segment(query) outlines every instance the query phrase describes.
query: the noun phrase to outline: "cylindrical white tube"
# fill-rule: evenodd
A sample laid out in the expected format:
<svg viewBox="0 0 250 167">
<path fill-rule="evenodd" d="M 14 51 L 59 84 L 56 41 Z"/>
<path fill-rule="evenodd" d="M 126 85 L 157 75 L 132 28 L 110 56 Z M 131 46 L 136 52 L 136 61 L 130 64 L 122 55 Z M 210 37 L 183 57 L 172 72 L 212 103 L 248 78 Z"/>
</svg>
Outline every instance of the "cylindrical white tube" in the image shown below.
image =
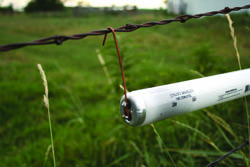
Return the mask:
<svg viewBox="0 0 250 167">
<path fill-rule="evenodd" d="M 245 70 L 237 71 L 213 76 L 196 79 L 172 84 L 150 88 L 130 92 L 126 95 L 128 96 L 129 110 L 131 114 L 131 120 L 125 119 L 125 122 L 132 126 L 140 126 L 155 122 L 161 120 L 179 115 L 185 113 L 197 110 L 203 108 L 221 103 L 242 97 L 250 94 L 250 68 Z M 120 111 L 123 116 L 124 114 L 124 97 L 122 97 L 120 105 Z"/>
</svg>

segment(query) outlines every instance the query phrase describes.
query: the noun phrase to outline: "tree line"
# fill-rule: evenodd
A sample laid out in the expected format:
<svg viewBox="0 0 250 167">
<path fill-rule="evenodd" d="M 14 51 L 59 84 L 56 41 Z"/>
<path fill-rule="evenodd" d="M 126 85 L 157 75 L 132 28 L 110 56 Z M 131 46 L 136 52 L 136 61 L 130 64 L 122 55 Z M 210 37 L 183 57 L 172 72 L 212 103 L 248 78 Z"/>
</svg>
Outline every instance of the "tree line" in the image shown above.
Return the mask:
<svg viewBox="0 0 250 167">
<path fill-rule="evenodd" d="M 29 13 L 36 12 L 46 12 L 59 11 L 63 10 L 64 6 L 62 2 L 59 0 L 31 0 L 25 8 L 24 7 L 25 12 Z"/>
</svg>

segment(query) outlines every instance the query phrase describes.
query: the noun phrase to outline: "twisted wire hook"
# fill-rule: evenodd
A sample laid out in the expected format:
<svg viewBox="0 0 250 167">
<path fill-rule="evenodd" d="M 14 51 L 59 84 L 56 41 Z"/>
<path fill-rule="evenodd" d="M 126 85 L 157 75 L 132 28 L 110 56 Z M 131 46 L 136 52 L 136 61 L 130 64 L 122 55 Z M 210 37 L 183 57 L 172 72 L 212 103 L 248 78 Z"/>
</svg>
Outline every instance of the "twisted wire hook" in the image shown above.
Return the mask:
<svg viewBox="0 0 250 167">
<path fill-rule="evenodd" d="M 119 61 L 120 67 L 123 83 L 124 92 L 125 100 L 126 105 L 124 109 L 124 116 L 122 116 L 126 119 L 131 119 L 131 117 L 128 107 L 127 92 L 125 78 L 123 67 L 121 56 L 118 43 L 116 36 L 115 30 L 111 27 L 106 28 L 111 31 L 113 35 L 114 40 L 116 47 L 118 57 Z M 106 41 L 107 35 L 108 34 L 105 34 L 104 39 L 102 45 L 104 46 Z"/>
</svg>

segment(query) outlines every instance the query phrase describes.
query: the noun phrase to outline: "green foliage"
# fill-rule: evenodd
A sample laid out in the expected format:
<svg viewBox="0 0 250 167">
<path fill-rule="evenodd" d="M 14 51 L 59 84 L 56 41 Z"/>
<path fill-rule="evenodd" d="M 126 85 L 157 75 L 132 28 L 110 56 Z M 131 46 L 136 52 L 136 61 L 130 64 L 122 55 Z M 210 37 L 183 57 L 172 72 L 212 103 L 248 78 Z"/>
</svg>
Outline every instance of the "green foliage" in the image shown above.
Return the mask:
<svg viewBox="0 0 250 167">
<path fill-rule="evenodd" d="M 25 12 L 29 13 L 34 12 L 45 12 L 60 11 L 64 8 L 63 3 L 59 0 L 33 0 L 28 3 L 28 4 L 25 8 Z"/>
<path fill-rule="evenodd" d="M 6 7 L 1 7 L 0 5 L 0 13 L 9 12 L 14 12 L 13 6 L 11 5 L 10 5 Z"/>
<path fill-rule="evenodd" d="M 104 37 L 91 37 L 78 41 L 67 41 L 61 46 L 52 45 L 28 47 L 8 52 L 0 52 L 0 59 L 0 162 L 0 167 L 19 166 L 27 167 L 54 166 L 50 146 L 50 138 L 47 113 L 44 108 L 42 96 L 44 92 L 43 85 L 36 64 L 41 63 L 46 72 L 50 93 L 50 108 L 57 166 L 64 167 L 85 167 L 108 166 L 122 167 L 127 166 L 141 167 L 158 166 L 164 167 L 174 165 L 166 154 L 163 144 L 164 143 L 169 151 L 176 166 L 192 167 L 205 166 L 210 162 L 232 149 L 232 146 L 238 146 L 248 137 L 244 101 L 240 99 L 211 107 L 204 111 L 198 111 L 159 122 L 154 124 L 161 138 L 161 141 L 150 126 L 138 127 L 129 127 L 122 120 L 119 110 L 119 102 L 123 92 L 119 87 L 122 82 L 116 51 L 112 35 L 109 35 L 105 47 L 100 46 Z M 199 71 L 201 65 L 206 69 L 204 75 L 211 75 L 239 69 L 228 28 L 227 19 L 219 17 L 196 20 L 183 24 L 174 23 L 167 25 L 138 30 L 130 33 L 117 33 L 119 45 L 121 50 L 127 84 L 129 91 L 172 83 L 200 77 L 189 70 Z M 28 41 L 52 35 L 60 34 L 65 35 L 86 32 L 96 29 L 104 29 L 109 26 L 117 27 L 126 23 L 140 23 L 153 20 L 162 20 L 165 16 L 147 13 L 143 15 L 127 16 L 105 16 L 82 18 L 69 18 L 18 16 L 13 16 L 12 18 L 0 16 L 0 45 L 10 43 Z M 235 28 L 242 60 L 242 68 L 250 68 L 250 61 L 249 57 L 250 49 L 249 32 L 245 27 L 249 25 L 235 24 Z M 227 158 L 220 166 L 235 166 L 240 167 L 247 166 L 243 159 L 249 151 L 245 148 L 241 151 Z M 96 54 L 96 49 L 100 50 L 113 80 L 113 85 L 109 84 Z M 206 67 L 206 62 L 213 62 L 213 66 Z M 240 20 L 243 16 L 237 16 Z"/>
<path fill-rule="evenodd" d="M 214 66 L 215 62 L 215 58 L 213 57 L 212 56 L 211 46 L 202 44 L 204 45 L 199 47 L 195 50 L 193 54 L 195 57 L 195 69 L 199 72 L 206 75 L 207 74 L 211 71 L 213 71 Z"/>
</svg>

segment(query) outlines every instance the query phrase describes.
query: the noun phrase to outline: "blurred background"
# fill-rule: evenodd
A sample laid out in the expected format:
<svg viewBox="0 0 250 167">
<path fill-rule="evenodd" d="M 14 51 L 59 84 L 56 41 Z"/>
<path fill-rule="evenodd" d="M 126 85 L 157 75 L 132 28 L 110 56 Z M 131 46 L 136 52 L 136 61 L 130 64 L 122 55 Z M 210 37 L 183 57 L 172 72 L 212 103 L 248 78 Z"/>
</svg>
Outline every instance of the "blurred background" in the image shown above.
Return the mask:
<svg viewBox="0 0 250 167">
<path fill-rule="evenodd" d="M 164 146 L 166 146 L 176 166 L 187 167 L 205 166 L 230 150 L 238 146 L 248 139 L 248 132 L 247 119 L 244 99 L 240 99 L 229 102 L 159 122 L 153 124 L 161 137 L 155 134 L 153 129 L 150 125 L 142 127 L 131 127 L 125 124 L 120 115 L 119 104 L 123 91 L 120 87 L 122 83 L 118 61 L 113 38 L 109 35 L 106 45 L 102 46 L 103 36 L 89 37 L 82 40 L 68 41 L 61 46 L 52 45 L 42 46 L 31 46 L 7 52 L 0 52 L 0 167 L 10 167 L 14 166 L 27 167 L 53 166 L 48 119 L 48 114 L 43 102 L 44 86 L 37 67 L 38 62 L 42 65 L 48 79 L 50 106 L 57 166 L 65 167 L 130 166 L 139 167 L 174 166 L 169 157 Z M 224 15 L 195 20 L 191 20 L 184 24 L 176 23 L 138 30 L 130 33 L 117 33 L 118 40 L 123 60 L 127 86 L 129 91 L 162 85 L 238 70 L 239 67 L 227 19 Z M 129 23 L 135 24 L 172 18 L 180 14 L 193 14 L 231 7 L 242 6 L 250 3 L 244 0 L 222 0 L 218 1 L 212 0 L 208 2 L 200 0 L 171 0 L 167 1 L 111 0 L 104 1 L 98 0 L 0 0 L 0 45 L 21 42 L 26 42 L 50 36 L 78 34 L 100 29 L 105 29 L 109 26 L 116 27 Z M 250 67 L 249 55 L 250 51 L 250 9 L 231 13 L 243 69 Z M 249 148 L 245 147 L 222 162 L 219 166 L 246 166 L 249 159 Z"/>
</svg>

